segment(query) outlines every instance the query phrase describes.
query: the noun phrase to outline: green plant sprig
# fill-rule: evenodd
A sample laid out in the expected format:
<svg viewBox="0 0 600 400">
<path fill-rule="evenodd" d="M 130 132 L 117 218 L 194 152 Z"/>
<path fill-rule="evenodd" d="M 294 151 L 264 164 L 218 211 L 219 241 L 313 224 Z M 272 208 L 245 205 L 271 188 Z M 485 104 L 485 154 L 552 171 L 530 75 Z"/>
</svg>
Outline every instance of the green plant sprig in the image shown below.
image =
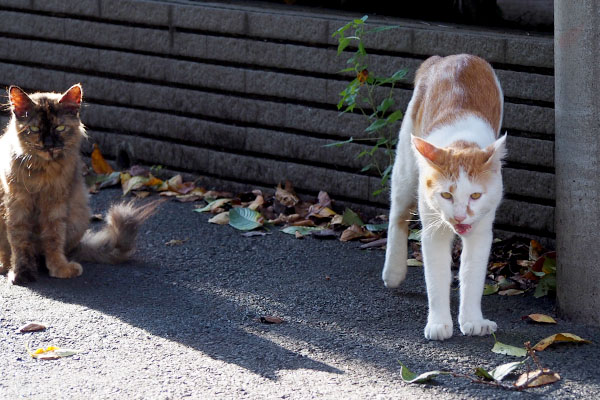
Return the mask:
<svg viewBox="0 0 600 400">
<path fill-rule="evenodd" d="M 370 149 L 361 151 L 356 158 L 368 157 L 369 161 L 360 172 L 375 170 L 381 178 L 380 188 L 374 191 L 372 195 L 377 195 L 385 191 L 391 175 L 397 141 L 398 124 L 403 116 L 402 110 L 388 111 L 396 104 L 393 97 L 395 85 L 406 76 L 407 71 L 403 69 L 397 71 L 390 76 L 376 76 L 369 69 L 368 54 L 364 45 L 364 39 L 365 35 L 396 28 L 398 26 L 385 26 L 367 30 L 366 23 L 368 15 L 361 18 L 352 20 L 334 32 L 332 36 L 338 39 L 337 56 L 341 55 L 350 45 L 355 44 L 356 50 L 347 61 L 350 66 L 340 71 L 340 73 L 353 72 L 355 77 L 340 94 L 340 99 L 337 106 L 342 115 L 348 112 L 360 111 L 369 124 L 365 131 L 370 137 L 362 139 L 351 139 L 330 144 L 327 146 L 339 146 L 361 140 L 373 143 Z M 386 96 L 379 100 L 374 92 L 381 87 L 389 87 Z M 384 163 L 375 156 L 382 148 L 386 156 Z"/>
</svg>

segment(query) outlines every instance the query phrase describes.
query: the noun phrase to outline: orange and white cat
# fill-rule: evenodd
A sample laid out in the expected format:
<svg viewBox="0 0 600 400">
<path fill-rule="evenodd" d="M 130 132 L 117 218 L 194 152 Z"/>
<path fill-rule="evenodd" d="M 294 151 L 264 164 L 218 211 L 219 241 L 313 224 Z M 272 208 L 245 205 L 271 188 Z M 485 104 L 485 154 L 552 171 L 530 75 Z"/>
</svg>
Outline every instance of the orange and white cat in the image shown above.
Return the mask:
<svg viewBox="0 0 600 400">
<path fill-rule="evenodd" d="M 496 323 L 482 317 L 481 301 L 488 260 L 493 237 L 492 228 L 496 210 L 501 201 L 503 189 L 501 170 L 501 161 L 505 154 L 505 136 L 499 137 L 503 111 L 503 97 L 501 87 L 491 66 L 481 58 L 465 54 L 443 57 L 433 56 L 425 61 L 416 72 L 415 88 L 401 127 L 391 182 L 391 206 L 387 249 L 382 277 L 387 288 L 395 288 L 405 279 L 407 268 L 407 237 L 410 214 L 416 202 L 423 227 L 421 237 L 429 308 L 428 321 L 423 334 L 429 340 L 445 340 L 453 335 L 453 323 L 450 311 L 451 261 L 451 246 L 457 233 L 463 242 L 459 275 L 460 291 L 459 326 L 464 335 L 489 335 L 497 329 Z"/>
</svg>

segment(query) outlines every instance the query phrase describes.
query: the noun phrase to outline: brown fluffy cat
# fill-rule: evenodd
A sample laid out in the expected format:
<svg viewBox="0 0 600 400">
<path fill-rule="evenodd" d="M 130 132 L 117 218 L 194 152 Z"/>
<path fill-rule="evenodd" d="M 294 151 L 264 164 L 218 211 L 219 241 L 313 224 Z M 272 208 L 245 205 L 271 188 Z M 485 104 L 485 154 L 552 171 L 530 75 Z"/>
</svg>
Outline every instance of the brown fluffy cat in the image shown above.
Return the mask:
<svg viewBox="0 0 600 400">
<path fill-rule="evenodd" d="M 141 223 L 152 214 L 157 203 L 135 208 L 131 203 L 115 205 L 109 211 L 104 228 L 98 232 L 88 230 L 90 218 L 87 191 L 82 174 L 83 163 L 80 156 L 80 142 L 86 135 L 79 113 L 82 97 L 82 88 L 78 83 L 62 94 L 52 93 L 37 93 L 29 95 L 14 85 L 8 89 L 12 116 L 7 128 L 0 139 L 0 267 L 0 274 L 9 271 L 9 281 L 14 284 L 21 284 L 35 279 L 38 265 L 44 261 L 51 277 L 69 278 L 81 275 L 82 267 L 78 262 L 68 259 L 106 263 L 117 263 L 125 260 L 133 253 L 137 231 Z"/>
</svg>

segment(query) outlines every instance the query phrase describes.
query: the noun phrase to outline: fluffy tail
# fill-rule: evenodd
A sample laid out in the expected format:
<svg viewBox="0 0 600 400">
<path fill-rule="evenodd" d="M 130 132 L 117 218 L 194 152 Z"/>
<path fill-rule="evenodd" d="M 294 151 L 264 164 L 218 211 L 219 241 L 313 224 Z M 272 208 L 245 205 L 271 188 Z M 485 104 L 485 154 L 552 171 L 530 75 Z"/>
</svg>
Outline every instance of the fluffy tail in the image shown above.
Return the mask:
<svg viewBox="0 0 600 400">
<path fill-rule="evenodd" d="M 111 207 L 107 214 L 105 226 L 99 231 L 94 232 L 91 230 L 86 231 L 78 246 L 73 253 L 73 258 L 78 261 L 115 264 L 123 262 L 130 258 L 135 250 L 135 243 L 138 231 L 142 223 L 154 213 L 160 201 L 156 201 L 140 206 L 135 206 L 133 200 L 132 202 L 116 204 Z"/>
</svg>

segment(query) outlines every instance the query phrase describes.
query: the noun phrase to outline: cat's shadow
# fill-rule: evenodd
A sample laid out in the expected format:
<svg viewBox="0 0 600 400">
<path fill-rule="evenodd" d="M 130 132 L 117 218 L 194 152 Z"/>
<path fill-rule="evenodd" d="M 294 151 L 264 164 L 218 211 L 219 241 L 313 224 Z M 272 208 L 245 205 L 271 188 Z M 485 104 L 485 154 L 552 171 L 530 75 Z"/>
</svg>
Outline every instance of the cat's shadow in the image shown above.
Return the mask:
<svg viewBox="0 0 600 400">
<path fill-rule="evenodd" d="M 60 280 L 43 276 L 27 287 L 41 296 L 63 302 L 81 305 L 118 318 L 126 323 L 153 334 L 198 350 L 214 359 L 237 365 L 269 379 L 276 379 L 281 370 L 308 369 L 343 375 L 343 370 L 320 360 L 341 358 L 355 359 L 398 374 L 398 359 L 416 343 L 424 342 L 421 332 L 425 322 L 427 301 L 420 271 L 411 271 L 400 296 L 384 288 L 380 278 L 384 252 L 366 252 L 335 241 L 299 240 L 278 232 L 266 237 L 244 239 L 235 229 L 205 223 L 209 217 L 192 213 L 190 204 L 171 203 L 146 222 L 140 235 L 138 250 L 133 260 L 126 264 L 114 266 L 85 264 L 83 276 L 74 279 Z M 287 322 L 277 325 L 265 325 L 258 318 L 268 315 L 282 317 Z M 102 193 L 104 199 L 96 205 L 94 212 L 105 211 L 112 198 Z M 164 246 L 170 239 L 188 239 L 183 244 Z M 321 353 L 328 353 L 334 357 L 323 357 Z M 276 342 L 271 337 L 283 338 Z"/>
</svg>

